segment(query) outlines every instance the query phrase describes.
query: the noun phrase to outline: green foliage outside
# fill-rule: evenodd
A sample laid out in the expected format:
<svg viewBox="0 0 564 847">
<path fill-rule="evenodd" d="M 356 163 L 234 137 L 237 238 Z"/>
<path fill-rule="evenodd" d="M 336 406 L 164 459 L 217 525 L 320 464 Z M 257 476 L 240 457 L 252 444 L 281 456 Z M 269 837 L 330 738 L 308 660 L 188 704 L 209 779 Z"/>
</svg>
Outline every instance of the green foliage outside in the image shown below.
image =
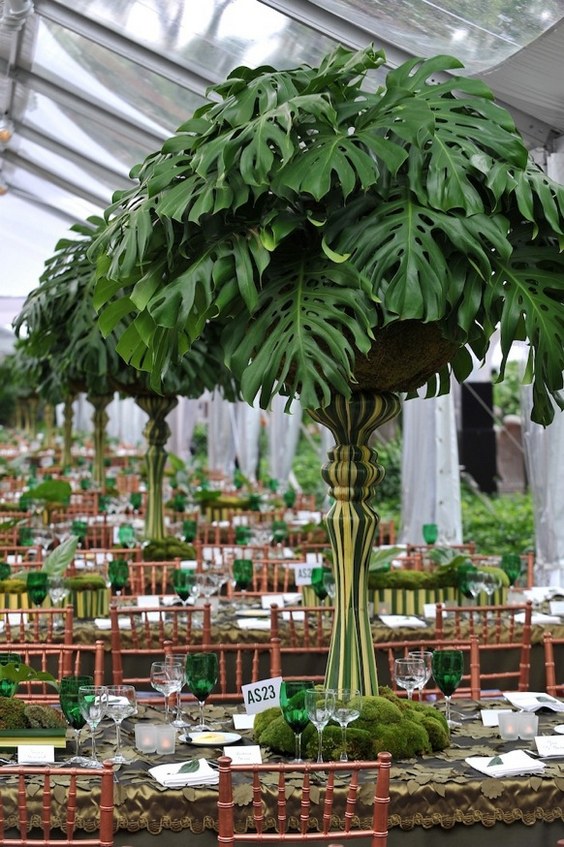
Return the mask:
<svg viewBox="0 0 564 847">
<path fill-rule="evenodd" d="M 509 495 L 488 496 L 470 491 L 463 483 L 462 495 L 463 541 L 475 541 L 478 552 L 486 554 L 502 554 L 506 552 L 523 553 L 534 548 L 535 533 L 532 498 L 530 493 L 523 494 L 517 493 Z"/>
</svg>

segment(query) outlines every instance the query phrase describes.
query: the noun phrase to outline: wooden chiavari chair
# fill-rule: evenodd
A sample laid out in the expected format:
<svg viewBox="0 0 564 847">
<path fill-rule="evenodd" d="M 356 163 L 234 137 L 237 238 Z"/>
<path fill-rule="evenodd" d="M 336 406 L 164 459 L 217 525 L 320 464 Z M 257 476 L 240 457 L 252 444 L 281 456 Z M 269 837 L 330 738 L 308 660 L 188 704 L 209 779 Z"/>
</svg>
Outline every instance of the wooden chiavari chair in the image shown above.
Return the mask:
<svg viewBox="0 0 564 847">
<path fill-rule="evenodd" d="M 13 765 L 0 768 L 0 777 L 3 787 L 0 802 L 0 842 L 6 847 L 21 847 L 36 844 L 40 847 L 60 843 L 68 847 L 114 847 L 114 782 L 113 765 L 106 761 L 99 770 L 88 768 L 52 766 Z M 94 801 L 98 818 L 96 831 L 85 836 L 76 826 L 82 804 Z M 11 836 L 9 831 L 12 827 L 16 829 L 18 837 Z"/>
<path fill-rule="evenodd" d="M 562 650 L 564 647 L 564 638 L 556 638 L 549 632 L 545 632 L 543 638 L 546 684 L 546 692 L 555 697 L 564 697 L 564 678 L 560 675 L 558 678 L 562 681 L 557 681 L 555 654 L 554 648 L 557 647 Z"/>
<path fill-rule="evenodd" d="M 366 839 L 371 847 L 386 847 L 388 834 L 390 754 L 384 751 L 375 761 L 342 763 L 234 764 L 228 756 L 219 757 L 218 846 L 229 847 L 241 842 L 277 844 L 287 842 L 297 843 L 309 841 L 336 846 L 338 840 Z M 233 787 L 238 778 L 252 787 L 252 808 L 244 808 L 244 825 L 237 825 Z M 372 800 L 372 818 L 370 826 L 357 826 L 359 817 L 358 803 L 362 793 L 361 788 L 367 782 L 373 787 Z M 297 800 L 294 791 L 287 791 L 286 778 L 294 784 L 299 775 L 301 782 Z M 314 815 L 314 809 L 322 831 L 309 831 L 310 818 Z M 299 831 L 289 831 L 288 824 L 291 819 L 299 820 Z M 347 782 L 344 789 L 337 788 L 335 782 L 340 776 Z M 317 804 L 313 805 L 312 786 L 320 796 Z M 276 831 L 266 831 L 269 820 L 275 822 Z M 247 829 L 250 819 L 252 830 Z"/>
<path fill-rule="evenodd" d="M 18 655 L 23 663 L 39 671 L 51 673 L 59 683 L 63 676 L 87 674 L 92 675 L 96 685 L 104 684 L 104 642 L 98 639 L 93 645 L 30 643 L 13 643 L 9 645 L 9 652 Z M 14 696 L 27 702 L 58 703 L 59 699 L 58 692 L 48 683 L 38 680 L 20 682 Z"/>
</svg>

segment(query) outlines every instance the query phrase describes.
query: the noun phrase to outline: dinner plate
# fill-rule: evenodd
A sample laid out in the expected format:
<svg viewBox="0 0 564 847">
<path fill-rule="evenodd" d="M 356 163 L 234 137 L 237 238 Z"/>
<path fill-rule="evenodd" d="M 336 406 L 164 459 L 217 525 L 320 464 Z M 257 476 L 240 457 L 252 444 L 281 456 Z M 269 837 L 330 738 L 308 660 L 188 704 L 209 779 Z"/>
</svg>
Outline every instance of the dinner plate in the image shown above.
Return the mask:
<svg viewBox="0 0 564 847">
<path fill-rule="evenodd" d="M 564 734 L 564 724 L 559 724 L 554 727 L 554 732 L 561 734 Z"/>
<path fill-rule="evenodd" d="M 235 743 L 241 739 L 241 735 L 233 732 L 218 732 L 208 731 L 206 732 L 197 732 L 184 734 L 179 736 L 179 740 L 186 743 L 198 746 L 223 746 Z"/>
</svg>

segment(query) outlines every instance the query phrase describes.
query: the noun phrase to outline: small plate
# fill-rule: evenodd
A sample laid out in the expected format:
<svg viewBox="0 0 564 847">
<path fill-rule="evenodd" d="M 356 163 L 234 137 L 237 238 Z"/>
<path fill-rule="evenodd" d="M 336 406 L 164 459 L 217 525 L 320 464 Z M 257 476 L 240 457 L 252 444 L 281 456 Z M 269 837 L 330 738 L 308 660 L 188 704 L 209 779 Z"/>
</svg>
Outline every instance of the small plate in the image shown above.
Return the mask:
<svg viewBox="0 0 564 847">
<path fill-rule="evenodd" d="M 560 724 L 553 727 L 554 732 L 561 734 L 564 734 L 564 724 Z"/>
<path fill-rule="evenodd" d="M 241 739 L 241 735 L 233 732 L 218 732 L 208 731 L 206 732 L 201 732 L 187 733 L 179 736 L 179 740 L 186 743 L 198 746 L 206 746 L 208 747 L 223 746 L 235 743 Z"/>
</svg>

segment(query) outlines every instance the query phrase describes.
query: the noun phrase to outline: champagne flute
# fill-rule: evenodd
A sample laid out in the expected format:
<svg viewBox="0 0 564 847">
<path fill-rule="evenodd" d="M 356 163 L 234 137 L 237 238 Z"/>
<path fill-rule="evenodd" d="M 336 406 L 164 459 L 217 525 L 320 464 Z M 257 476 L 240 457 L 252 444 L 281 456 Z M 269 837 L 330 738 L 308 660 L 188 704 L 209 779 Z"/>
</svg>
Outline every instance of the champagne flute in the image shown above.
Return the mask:
<svg viewBox="0 0 564 847">
<path fill-rule="evenodd" d="M 438 687 L 445 696 L 445 715 L 448 726 L 452 728 L 461 725 L 451 719 L 451 697 L 459 685 L 463 674 L 463 653 L 459 650 L 434 650 L 432 660 L 432 673 L 435 681 Z"/>
<path fill-rule="evenodd" d="M 335 708 L 333 716 L 340 726 L 342 734 L 342 751 L 340 755 L 340 761 L 344 762 L 348 761 L 347 746 L 347 729 L 348 725 L 360 716 L 362 705 L 362 696 L 360 690 L 356 689 L 340 689 L 335 691 Z"/>
<path fill-rule="evenodd" d="M 125 757 L 121 751 L 121 723 L 125 718 L 137 713 L 136 691 L 134 686 L 130 685 L 116 685 L 114 686 L 108 686 L 108 699 L 106 712 L 106 716 L 110 717 L 114 722 L 116 727 L 116 752 L 109 760 L 115 763 L 128 763 L 130 760 Z"/>
<path fill-rule="evenodd" d="M 79 705 L 78 694 L 80 686 L 93 686 L 93 677 L 88 675 L 70 675 L 62 677 L 59 688 L 59 701 L 63 714 L 74 733 L 75 748 L 73 756 L 64 763 L 68 765 L 73 764 L 81 767 L 90 765 L 89 759 L 79 755 L 80 743 L 80 733 L 86 722 Z"/>
<path fill-rule="evenodd" d="M 218 659 L 217 654 L 211 652 L 187 653 L 186 660 L 186 682 L 191 693 L 197 698 L 199 705 L 199 723 L 192 728 L 197 731 L 205 731 L 211 728 L 204 723 L 204 705 L 207 698 L 217 684 L 218 676 Z"/>
<path fill-rule="evenodd" d="M 397 685 L 406 690 L 408 699 L 412 700 L 414 688 L 421 686 L 424 682 L 426 675 L 425 665 L 422 659 L 408 656 L 409 657 L 395 659 L 394 666 L 394 677 Z"/>
<path fill-rule="evenodd" d="M 98 725 L 106 713 L 108 702 L 108 690 L 106 686 L 88 685 L 84 686 L 80 685 L 78 689 L 78 702 L 80 710 L 91 731 L 91 756 L 90 765 L 96 767 L 102 767 L 97 757 L 95 739 L 95 731 Z"/>
<path fill-rule="evenodd" d="M 305 699 L 305 704 L 309 719 L 317 729 L 318 735 L 318 748 L 317 763 L 323 763 L 323 755 L 322 744 L 323 732 L 334 712 L 335 708 L 335 692 L 329 689 L 317 688 L 306 690 Z"/>
<path fill-rule="evenodd" d="M 309 716 L 305 701 L 306 693 L 312 686 L 311 682 L 299 681 L 282 681 L 280 689 L 280 705 L 284 719 L 294 733 L 295 743 L 295 754 L 294 763 L 300 763 L 303 761 L 301 755 L 301 740 L 303 731 L 309 723 Z"/>
<path fill-rule="evenodd" d="M 168 699 L 171 693 L 175 693 L 181 689 L 182 683 L 178 676 L 173 671 L 173 666 L 168 664 L 164 661 L 160 661 L 151 663 L 150 676 L 150 682 L 153 688 L 161 693 L 164 698 L 164 717 L 165 723 L 170 723 L 170 712 Z"/>
</svg>

